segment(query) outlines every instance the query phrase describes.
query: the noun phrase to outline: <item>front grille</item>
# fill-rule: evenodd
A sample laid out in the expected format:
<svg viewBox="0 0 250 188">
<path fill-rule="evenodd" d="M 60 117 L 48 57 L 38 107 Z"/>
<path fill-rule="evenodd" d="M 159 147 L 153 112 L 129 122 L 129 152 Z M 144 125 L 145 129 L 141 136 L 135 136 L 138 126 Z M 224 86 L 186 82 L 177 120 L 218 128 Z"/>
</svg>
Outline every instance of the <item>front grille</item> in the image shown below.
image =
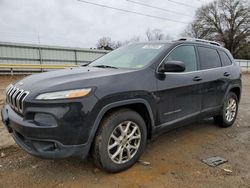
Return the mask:
<svg viewBox="0 0 250 188">
<path fill-rule="evenodd" d="M 27 96 L 29 93 L 29 92 L 19 88 L 11 84 L 11 85 L 8 86 L 6 90 L 6 100 L 9 105 L 15 110 L 21 113 L 23 112 L 23 107 L 24 101 Z"/>
</svg>

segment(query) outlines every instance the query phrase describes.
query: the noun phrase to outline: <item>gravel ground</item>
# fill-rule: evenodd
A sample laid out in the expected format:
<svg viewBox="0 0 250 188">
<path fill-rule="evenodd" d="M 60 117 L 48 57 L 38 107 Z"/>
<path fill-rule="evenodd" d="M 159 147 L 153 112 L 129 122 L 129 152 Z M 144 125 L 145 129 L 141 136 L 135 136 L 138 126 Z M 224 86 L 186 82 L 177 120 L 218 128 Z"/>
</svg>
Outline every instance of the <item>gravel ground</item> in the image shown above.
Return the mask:
<svg viewBox="0 0 250 188">
<path fill-rule="evenodd" d="M 6 132 L 2 125 L 0 125 L 0 157 L 0 188 L 5 187 L 105 187 L 189 187 L 226 187 L 224 188 L 246 187 L 250 188 L 250 102 L 250 75 L 243 75 L 243 92 L 238 117 L 233 127 L 225 129 L 215 126 L 212 120 L 204 120 L 175 130 L 167 133 L 148 143 L 146 150 L 141 159 L 150 163 L 149 165 L 138 163 L 128 170 L 117 174 L 110 174 L 95 168 L 91 160 L 82 161 L 78 159 L 60 160 L 59 161 L 38 159 L 27 154 L 14 144 L 10 136 Z M 216 155 L 226 158 L 228 162 L 217 167 L 210 167 L 202 163 L 201 160 Z M 8 83 L 21 77 L 1 77 L 0 90 L 2 92 Z M 3 101 L 3 96 L 0 96 L 0 101 Z"/>
</svg>

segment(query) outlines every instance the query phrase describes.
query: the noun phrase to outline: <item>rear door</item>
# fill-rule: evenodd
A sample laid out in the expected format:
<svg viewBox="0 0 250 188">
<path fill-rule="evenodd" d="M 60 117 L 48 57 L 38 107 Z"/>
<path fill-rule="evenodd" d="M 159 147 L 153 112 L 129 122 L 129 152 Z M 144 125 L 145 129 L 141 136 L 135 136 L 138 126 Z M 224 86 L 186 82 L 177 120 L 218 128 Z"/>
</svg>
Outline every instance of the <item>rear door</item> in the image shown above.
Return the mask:
<svg viewBox="0 0 250 188">
<path fill-rule="evenodd" d="M 198 46 L 197 48 L 198 50 L 200 66 L 202 71 L 202 90 L 201 88 L 202 94 L 202 101 L 201 105 L 202 111 L 212 110 L 218 107 L 222 104 L 222 99 L 224 95 L 226 87 L 227 81 L 224 71 L 218 51 L 214 48 L 202 46 Z"/>
</svg>

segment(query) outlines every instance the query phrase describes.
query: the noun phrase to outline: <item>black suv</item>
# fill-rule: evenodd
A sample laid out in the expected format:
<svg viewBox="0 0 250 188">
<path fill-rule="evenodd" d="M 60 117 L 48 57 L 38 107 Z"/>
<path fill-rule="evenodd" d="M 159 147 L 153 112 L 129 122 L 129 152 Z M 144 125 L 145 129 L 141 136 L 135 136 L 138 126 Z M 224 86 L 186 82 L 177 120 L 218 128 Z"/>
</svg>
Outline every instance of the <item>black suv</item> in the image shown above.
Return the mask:
<svg viewBox="0 0 250 188">
<path fill-rule="evenodd" d="M 9 85 L 6 91 L 6 104 L 1 111 L 2 119 L 8 130 L 12 135 L 18 145 L 32 155 L 44 158 L 53 159 L 64 158 L 72 156 L 78 156 L 85 158 L 90 152 L 96 164 L 100 167 L 110 172 L 117 172 L 128 168 L 134 164 L 142 154 L 146 144 L 146 140 L 160 133 L 195 121 L 199 119 L 213 117 L 216 123 L 222 127 L 230 127 L 236 119 L 241 92 L 241 78 L 240 69 L 229 52 L 215 42 L 196 39 L 183 39 L 170 42 L 152 42 L 131 44 L 114 51 L 106 55 L 84 67 L 56 71 L 38 74 L 27 77 L 16 83 Z"/>
</svg>

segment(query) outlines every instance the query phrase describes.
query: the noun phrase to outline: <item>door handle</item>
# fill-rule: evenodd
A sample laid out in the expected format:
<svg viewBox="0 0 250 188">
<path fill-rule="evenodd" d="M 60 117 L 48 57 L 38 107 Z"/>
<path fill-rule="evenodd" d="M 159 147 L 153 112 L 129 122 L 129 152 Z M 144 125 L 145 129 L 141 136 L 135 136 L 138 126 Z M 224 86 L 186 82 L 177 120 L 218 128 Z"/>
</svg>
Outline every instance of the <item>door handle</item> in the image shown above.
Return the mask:
<svg viewBox="0 0 250 188">
<path fill-rule="evenodd" d="M 195 76 L 193 79 L 193 81 L 201 81 L 203 79 L 199 76 Z"/>
<path fill-rule="evenodd" d="M 226 77 L 230 76 L 230 73 L 229 72 L 225 72 L 224 75 Z"/>
</svg>

